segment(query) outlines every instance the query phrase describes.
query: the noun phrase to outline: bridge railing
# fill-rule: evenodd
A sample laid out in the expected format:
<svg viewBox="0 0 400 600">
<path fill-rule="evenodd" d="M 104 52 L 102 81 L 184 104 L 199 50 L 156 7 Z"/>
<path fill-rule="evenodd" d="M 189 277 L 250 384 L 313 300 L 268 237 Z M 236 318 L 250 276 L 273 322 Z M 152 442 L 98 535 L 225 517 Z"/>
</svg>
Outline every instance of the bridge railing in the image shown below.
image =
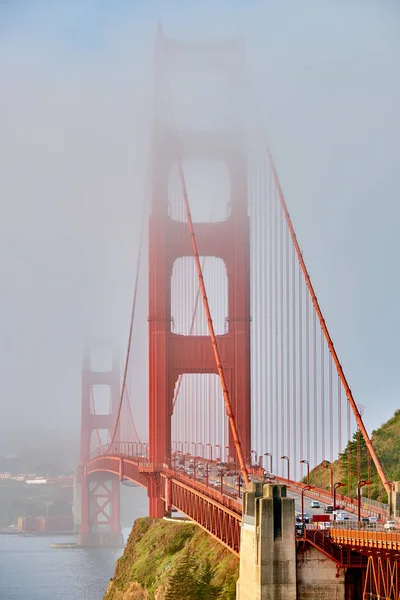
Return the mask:
<svg viewBox="0 0 400 600">
<path fill-rule="evenodd" d="M 147 452 L 148 444 L 146 443 L 138 442 L 122 441 L 117 442 L 113 442 L 112 444 L 105 444 L 95 449 L 91 454 L 91 458 L 96 458 L 96 457 L 108 454 L 115 454 L 135 457 L 143 461 L 148 460 L 148 450 Z"/>
<path fill-rule="evenodd" d="M 381 522 L 359 522 L 356 520 L 348 520 L 344 521 L 332 521 L 331 526 L 331 530 L 335 529 L 336 530 L 367 531 L 370 532 L 378 531 L 396 535 L 397 535 L 400 540 L 400 534 L 396 527 L 390 528 L 385 528 L 385 524 Z"/>
</svg>

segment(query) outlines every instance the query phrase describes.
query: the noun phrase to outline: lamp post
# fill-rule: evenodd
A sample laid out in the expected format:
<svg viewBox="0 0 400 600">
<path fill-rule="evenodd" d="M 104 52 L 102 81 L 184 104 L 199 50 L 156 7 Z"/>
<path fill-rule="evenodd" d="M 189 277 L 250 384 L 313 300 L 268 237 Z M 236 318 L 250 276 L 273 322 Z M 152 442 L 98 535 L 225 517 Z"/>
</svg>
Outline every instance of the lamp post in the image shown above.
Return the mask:
<svg viewBox="0 0 400 600">
<path fill-rule="evenodd" d="M 359 480 L 357 486 L 357 493 L 358 509 L 358 513 L 357 511 L 358 517 L 358 522 L 362 521 L 361 520 L 361 488 L 367 485 L 371 485 L 370 481 L 363 480 Z"/>
<path fill-rule="evenodd" d="M 394 513 L 393 508 L 393 500 L 392 493 L 388 493 L 388 502 L 389 516 L 392 517 Z M 391 489 L 392 492 L 395 492 L 395 486 L 393 482 L 391 481 L 385 481 L 384 483 L 388 485 Z"/>
<path fill-rule="evenodd" d="M 304 486 L 301 492 L 301 508 L 302 514 L 303 532 L 304 532 L 305 519 L 304 518 L 304 492 L 315 488 L 313 487 L 315 486 L 307 485 L 305 486 Z"/>
<path fill-rule="evenodd" d="M 255 463 L 257 463 L 257 452 L 255 450 L 251 450 L 250 453 L 250 466 L 252 466 L 252 454 L 254 454 Z"/>
<path fill-rule="evenodd" d="M 287 461 L 287 480 L 290 480 L 290 461 L 288 456 L 284 455 L 285 456 L 281 456 L 281 460 L 282 459 Z"/>
<path fill-rule="evenodd" d="M 229 446 L 225 446 L 226 453 L 227 457 L 227 462 L 229 462 Z"/>
<path fill-rule="evenodd" d="M 310 468 L 309 461 L 307 459 L 303 459 L 299 462 L 307 465 L 307 484 L 309 487 L 310 483 Z"/>
<path fill-rule="evenodd" d="M 332 494 L 333 488 L 333 465 L 328 461 L 324 461 L 322 465 L 323 467 L 330 470 L 330 488 Z"/>
<path fill-rule="evenodd" d="M 221 461 L 221 456 L 222 454 L 221 449 L 221 445 L 216 443 L 215 448 L 219 448 L 219 459 L 217 454 L 216 458 L 217 462 L 218 460 Z"/>
<path fill-rule="evenodd" d="M 208 446 L 210 450 L 210 459 L 212 463 L 213 457 L 212 449 L 212 445 L 211 443 L 207 443 L 206 446 Z"/>
<path fill-rule="evenodd" d="M 187 454 L 186 452 L 183 456 L 184 464 L 184 471 L 186 475 L 186 457 L 191 455 L 190 454 L 188 451 Z"/>
<path fill-rule="evenodd" d="M 201 456 L 203 459 L 204 455 L 204 443 L 202 442 L 197 442 L 197 446 L 198 445 L 202 447 L 202 452 Z"/>
<path fill-rule="evenodd" d="M 270 452 L 266 452 L 265 454 L 264 452 L 264 456 L 266 456 L 270 457 L 270 469 L 269 471 L 272 475 L 273 471 L 273 463 L 272 454 Z"/>
<path fill-rule="evenodd" d="M 336 519 L 336 497 L 337 489 L 341 487 L 345 487 L 345 484 L 341 482 L 336 482 L 333 487 L 333 509 L 334 513 L 333 518 L 334 516 L 334 522 Z"/>
</svg>

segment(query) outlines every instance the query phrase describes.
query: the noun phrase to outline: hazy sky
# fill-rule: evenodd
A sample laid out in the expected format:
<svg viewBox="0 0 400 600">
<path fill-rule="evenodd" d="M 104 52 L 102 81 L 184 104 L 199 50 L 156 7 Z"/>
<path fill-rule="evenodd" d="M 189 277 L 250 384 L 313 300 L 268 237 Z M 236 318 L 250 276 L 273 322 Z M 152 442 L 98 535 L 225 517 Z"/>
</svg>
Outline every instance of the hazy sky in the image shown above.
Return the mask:
<svg viewBox="0 0 400 600">
<path fill-rule="evenodd" d="M 88 336 L 113 336 L 124 345 L 128 327 L 141 206 L 145 188 L 147 126 L 151 75 L 152 40 L 157 21 L 162 21 L 168 36 L 200 37 L 210 34 L 230 34 L 239 27 L 246 39 L 252 76 L 300 244 L 345 370 L 357 401 L 366 407 L 365 419 L 370 430 L 388 418 L 399 405 L 398 341 L 400 337 L 398 255 L 400 144 L 400 10 L 397 0 L 366 0 L 357 2 L 280 0 L 207 1 L 49 0 L 14 1 L 0 0 L 0 274 L 2 285 L 0 300 L 1 426 L 74 427 L 80 419 L 80 377 L 82 344 Z"/>
</svg>

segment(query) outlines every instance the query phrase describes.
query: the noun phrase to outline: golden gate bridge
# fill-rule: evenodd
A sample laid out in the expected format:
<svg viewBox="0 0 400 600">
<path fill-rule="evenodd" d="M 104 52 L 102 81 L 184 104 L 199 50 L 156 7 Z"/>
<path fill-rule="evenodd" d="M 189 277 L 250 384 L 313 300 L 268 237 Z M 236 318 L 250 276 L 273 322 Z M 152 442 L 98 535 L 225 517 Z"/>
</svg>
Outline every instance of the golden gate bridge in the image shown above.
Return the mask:
<svg viewBox="0 0 400 600">
<path fill-rule="evenodd" d="M 126 357 L 121 373 L 119 358 L 115 356 L 111 370 L 103 372 L 92 370 L 89 349 L 85 352 L 82 381 L 82 425 L 80 462 L 77 480 L 81 543 L 120 540 L 119 481 L 127 479 L 147 488 L 150 516 L 161 518 L 175 507 L 239 556 L 243 515 L 243 494 L 255 489 L 251 481 L 264 481 L 265 472 L 297 494 L 330 502 L 340 486 L 348 486 L 347 496 L 336 495 L 345 506 L 356 506 L 350 495 L 351 460 L 349 443 L 355 432 L 366 448 L 369 474 L 376 472 L 390 504 L 397 498 L 394 484 L 389 482 L 365 427 L 323 315 L 298 242 L 265 133 L 247 106 L 244 43 L 240 37 L 213 43 L 170 40 L 159 27 L 155 43 L 154 114 L 151 148 L 151 202 L 145 205 Z M 357 568 L 362 572 L 363 598 L 399 598 L 398 558 L 400 535 L 360 528 L 342 529 L 336 522 L 329 533 L 306 528 L 296 544 L 316 547 L 340 568 Z M 141 283 L 139 274 L 146 240 L 148 244 L 148 348 L 149 356 L 148 433 L 138 432 L 133 415 L 143 400 L 130 391 L 128 375 L 136 370 L 130 350 L 142 341 L 135 338 L 136 300 Z M 212 115 L 212 103 L 199 104 L 195 87 L 188 90 L 188 73 L 203 82 L 210 75 L 211 96 L 220 108 Z M 110 389 L 110 410 L 106 415 L 97 412 L 94 390 L 99 385 Z M 235 475 L 240 484 L 210 483 L 218 462 Z M 312 486 L 301 483 L 306 465 L 312 476 Z M 201 462 L 206 473 L 179 467 Z M 348 460 L 346 481 L 339 456 Z M 370 514 L 383 514 L 384 509 L 370 505 Z M 358 492 L 367 483 L 358 472 Z M 185 117 L 182 126 L 179 111 L 183 99 Z M 323 474 L 330 471 L 330 485 L 325 487 Z M 210 178 L 214 187 L 211 193 L 205 191 Z"/>
</svg>

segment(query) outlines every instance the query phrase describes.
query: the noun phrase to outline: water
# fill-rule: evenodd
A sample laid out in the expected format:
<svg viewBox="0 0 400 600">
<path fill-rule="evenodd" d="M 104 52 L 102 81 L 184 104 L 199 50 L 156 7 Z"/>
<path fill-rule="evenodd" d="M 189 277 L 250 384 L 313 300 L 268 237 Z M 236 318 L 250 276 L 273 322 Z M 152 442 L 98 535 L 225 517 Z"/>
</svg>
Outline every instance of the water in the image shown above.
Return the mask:
<svg viewBox="0 0 400 600">
<path fill-rule="evenodd" d="M 109 580 L 113 575 L 117 558 L 121 555 L 122 550 L 100 549 L 50 549 L 51 537 L 41 537 L 0 536 L 0 600 L 101 600 L 107 587 Z M 71 537 L 65 538 L 57 537 L 55 541 L 60 542 L 72 541 Z"/>
<path fill-rule="evenodd" d="M 76 541 L 76 538 L 66 537 L 25 537 L 0 535 L 0 600 L 102 600 L 110 579 L 114 575 L 116 559 L 123 553 L 121 549 L 51 549 L 50 545 L 53 541 L 64 542 Z M 121 511 L 123 523 L 133 522 L 136 518 L 147 514 L 147 499 L 145 490 L 137 488 L 121 493 Z M 124 529 L 125 540 L 131 529 Z"/>
</svg>

